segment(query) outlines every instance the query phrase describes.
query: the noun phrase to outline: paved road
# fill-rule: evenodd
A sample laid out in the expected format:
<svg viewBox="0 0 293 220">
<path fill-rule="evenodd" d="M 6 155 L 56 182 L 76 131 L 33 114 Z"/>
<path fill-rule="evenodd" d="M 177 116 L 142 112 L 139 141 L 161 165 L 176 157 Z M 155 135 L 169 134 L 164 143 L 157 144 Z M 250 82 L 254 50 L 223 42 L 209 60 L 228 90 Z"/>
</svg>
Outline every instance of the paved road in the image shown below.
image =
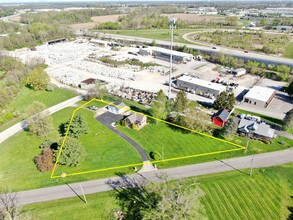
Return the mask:
<svg viewBox="0 0 293 220">
<path fill-rule="evenodd" d="M 293 59 L 284 58 L 275 56 L 271 56 L 262 54 L 254 53 L 253 52 L 245 53 L 241 50 L 232 49 L 224 48 L 217 46 L 217 49 L 212 49 L 212 47 L 202 46 L 191 44 L 187 44 L 179 43 L 175 42 L 174 44 L 180 46 L 186 45 L 187 47 L 192 49 L 201 51 L 210 54 L 221 54 L 228 55 L 243 59 L 244 60 L 252 60 L 263 63 L 268 64 L 284 64 L 293 67 Z M 111 34 L 107 34 L 99 32 L 97 32 L 93 34 L 95 34 L 99 37 L 103 38 L 116 39 L 124 41 L 127 41 L 143 43 L 145 42 L 147 43 L 151 43 L 153 39 L 137 37 L 128 36 Z M 162 46 L 169 47 L 170 45 L 170 41 L 156 40 L 157 45 Z"/>
<path fill-rule="evenodd" d="M 196 176 L 208 174 L 217 173 L 246 168 L 250 168 L 252 160 L 253 162 L 253 167 L 267 167 L 293 162 L 293 147 L 291 149 L 280 151 L 255 155 L 229 159 L 221 161 L 217 160 L 211 162 L 193 165 L 148 172 L 141 174 L 135 174 L 127 176 L 128 177 L 138 179 L 146 179 L 154 181 L 158 180 L 157 176 L 161 173 L 166 173 L 170 178 L 175 179 Z M 119 182 L 123 185 L 123 179 L 119 177 L 115 177 L 113 178 L 108 178 L 77 183 L 66 185 L 52 187 L 20 192 L 18 193 L 19 205 L 23 205 L 65 198 L 74 197 L 81 194 L 80 184 L 81 186 L 82 184 L 85 194 L 90 194 L 112 190 L 111 184 L 108 182 Z M 244 173 L 243 171 L 238 171 L 246 175 L 249 179 L 248 173 Z"/>
<path fill-rule="evenodd" d="M 119 131 L 111 125 L 113 122 L 117 122 L 124 118 L 122 117 L 124 116 L 114 114 L 110 112 L 106 112 L 104 113 L 96 118 L 96 119 L 107 127 L 115 133 L 117 134 L 129 143 L 137 150 L 141 157 L 144 162 L 149 161 L 149 159 L 147 155 L 141 146 L 129 137 L 123 133 Z"/>
<path fill-rule="evenodd" d="M 24 120 L 12 126 L 0 133 L 0 144 L 9 138 L 17 133 L 22 131 L 28 126 L 26 120 Z M 82 100 L 82 96 L 77 96 L 75 97 L 70 99 L 44 110 L 44 112 L 48 112 L 50 115 L 54 113 L 72 105 L 81 100 Z"/>
</svg>

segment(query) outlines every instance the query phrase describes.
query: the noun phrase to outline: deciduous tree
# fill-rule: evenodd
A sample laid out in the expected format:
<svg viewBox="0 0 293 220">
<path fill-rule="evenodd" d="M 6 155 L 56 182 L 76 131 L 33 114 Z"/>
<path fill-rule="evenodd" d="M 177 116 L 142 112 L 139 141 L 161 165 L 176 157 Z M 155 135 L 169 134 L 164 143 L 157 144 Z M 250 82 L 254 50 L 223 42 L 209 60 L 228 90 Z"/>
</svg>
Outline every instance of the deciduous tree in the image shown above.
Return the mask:
<svg viewBox="0 0 293 220">
<path fill-rule="evenodd" d="M 28 74 L 27 81 L 27 85 L 34 90 L 45 90 L 48 85 L 49 85 L 50 81 L 50 79 L 46 72 L 40 67 L 34 69 Z"/>
<path fill-rule="evenodd" d="M 235 104 L 235 100 L 234 93 L 229 93 L 225 91 L 223 92 L 218 96 L 214 102 L 214 105 L 215 109 L 229 109 L 231 110 Z"/>
<path fill-rule="evenodd" d="M 173 107 L 173 111 L 177 112 L 178 113 L 182 113 L 187 109 L 188 103 L 187 95 L 185 91 L 179 91 L 179 92 L 176 97 L 175 100 Z"/>
<path fill-rule="evenodd" d="M 52 149 L 48 147 L 49 148 L 44 149 L 42 153 L 39 156 L 35 157 L 35 162 L 39 171 L 44 172 L 52 170 L 54 166 L 53 159 L 53 153 Z"/>
<path fill-rule="evenodd" d="M 167 109 L 166 103 L 167 105 L 167 100 L 166 96 L 162 90 L 160 90 L 155 98 L 152 103 L 151 115 L 157 118 L 164 119 L 166 119 L 167 113 Z"/>
<path fill-rule="evenodd" d="M 45 105 L 42 103 L 35 101 L 29 106 L 27 111 L 27 115 L 30 116 L 26 121 L 28 125 L 28 130 L 32 133 L 38 136 L 43 137 L 50 133 L 51 130 L 53 126 L 52 123 L 52 119 L 49 114 L 49 113 L 45 111 L 46 112 L 42 111 L 45 109 Z"/>
<path fill-rule="evenodd" d="M 293 109 L 291 109 L 291 110 L 287 112 L 284 118 L 283 123 L 283 130 L 293 129 Z"/>
<path fill-rule="evenodd" d="M 235 117 L 230 117 L 232 118 L 229 118 L 222 129 L 220 133 L 221 136 L 224 137 L 231 138 L 236 132 L 238 127 L 238 123 Z"/>
<path fill-rule="evenodd" d="M 148 182 L 136 180 L 125 177 L 123 177 L 124 185 L 123 183 L 124 188 L 118 188 L 114 185 L 109 184 L 116 190 L 116 196 L 124 214 L 126 219 L 134 219 L 138 220 L 142 219 L 146 220 L 161 219 L 206 219 L 205 214 L 205 209 L 200 200 L 204 195 L 204 193 L 197 182 L 193 180 L 186 180 L 182 179 L 171 182 L 166 176 L 162 175 L 157 177 L 160 179 L 160 183 Z"/>
</svg>

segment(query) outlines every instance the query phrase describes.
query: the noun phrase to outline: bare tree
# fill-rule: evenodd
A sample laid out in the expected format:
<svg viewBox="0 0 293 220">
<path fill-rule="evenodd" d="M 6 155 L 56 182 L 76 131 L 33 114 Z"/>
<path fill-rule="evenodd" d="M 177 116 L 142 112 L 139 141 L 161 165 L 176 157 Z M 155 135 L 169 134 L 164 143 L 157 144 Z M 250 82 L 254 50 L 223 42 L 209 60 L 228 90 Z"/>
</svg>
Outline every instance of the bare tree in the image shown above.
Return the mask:
<svg viewBox="0 0 293 220">
<path fill-rule="evenodd" d="M 111 182 L 110 180 L 109 185 L 116 191 L 116 197 L 122 209 L 125 219 L 141 219 L 145 220 L 152 219 L 171 219 L 175 220 L 188 219 L 206 219 L 205 214 L 205 209 L 200 200 L 204 195 L 204 193 L 200 187 L 198 182 L 193 179 L 181 179 L 172 181 L 165 175 L 159 175 L 158 177 L 159 182 L 152 182 L 145 179 L 138 178 L 132 179 L 122 175 L 122 179 L 117 181 Z"/>
<path fill-rule="evenodd" d="M 0 219 L 4 219 L 7 218 L 11 220 L 15 220 L 18 219 L 20 212 L 17 206 L 17 202 L 18 202 L 16 193 L 12 193 L 10 189 L 6 188 L 5 190 L 1 192 L 0 199 Z"/>
</svg>

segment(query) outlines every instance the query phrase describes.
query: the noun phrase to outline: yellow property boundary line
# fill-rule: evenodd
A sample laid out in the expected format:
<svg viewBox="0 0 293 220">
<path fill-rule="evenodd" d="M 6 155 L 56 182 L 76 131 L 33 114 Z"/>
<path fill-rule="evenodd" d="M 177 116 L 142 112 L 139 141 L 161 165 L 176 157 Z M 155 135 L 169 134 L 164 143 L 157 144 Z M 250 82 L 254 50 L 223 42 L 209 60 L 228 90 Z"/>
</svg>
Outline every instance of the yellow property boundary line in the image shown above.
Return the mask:
<svg viewBox="0 0 293 220">
<path fill-rule="evenodd" d="M 244 150 L 247 148 L 245 147 L 235 143 L 218 138 L 213 136 L 196 131 L 170 122 L 165 121 L 161 119 L 157 118 L 147 115 L 131 110 L 129 110 L 129 111 L 143 115 L 163 123 L 171 125 L 186 130 L 190 131 L 194 133 L 214 139 L 218 141 L 226 143 L 236 147 L 237 148 L 227 150 L 217 151 L 199 154 L 190 155 L 186 156 L 171 158 L 170 159 L 158 160 L 152 161 L 152 163 L 159 163 L 177 160 L 184 159 L 192 158 L 210 155 L 219 154 L 223 153 L 236 151 L 240 150 Z M 87 105 L 93 101 L 97 101 L 105 104 L 114 106 L 119 108 L 123 108 L 122 107 L 106 101 L 97 99 L 98 98 L 93 98 L 93 99 L 87 102 L 74 110 L 71 116 L 69 124 L 66 130 L 65 136 L 63 140 L 55 163 L 51 174 L 51 178 L 58 178 L 62 177 L 61 175 L 55 176 L 54 176 L 61 153 L 64 145 L 74 116 L 77 111 Z M 137 163 L 139 164 L 134 164 L 105 168 L 95 170 L 66 174 L 66 176 L 73 176 L 91 173 L 104 171 L 131 167 L 138 166 L 143 164 L 145 163 Z"/>
</svg>

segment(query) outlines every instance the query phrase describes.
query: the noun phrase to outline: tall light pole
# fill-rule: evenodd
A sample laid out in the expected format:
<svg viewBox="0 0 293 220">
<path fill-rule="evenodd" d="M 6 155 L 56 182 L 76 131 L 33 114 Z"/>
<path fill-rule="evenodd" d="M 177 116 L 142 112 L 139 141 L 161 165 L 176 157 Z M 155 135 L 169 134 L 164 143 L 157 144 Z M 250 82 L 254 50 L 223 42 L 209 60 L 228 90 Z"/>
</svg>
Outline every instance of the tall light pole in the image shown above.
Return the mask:
<svg viewBox="0 0 293 220">
<path fill-rule="evenodd" d="M 170 51 L 170 66 L 169 79 L 169 83 L 168 98 L 170 101 L 171 97 L 171 81 L 172 67 L 172 63 L 173 55 L 172 57 L 173 41 L 173 36 L 174 28 L 176 28 L 176 18 L 171 18 L 170 21 L 171 36 Z"/>
</svg>

